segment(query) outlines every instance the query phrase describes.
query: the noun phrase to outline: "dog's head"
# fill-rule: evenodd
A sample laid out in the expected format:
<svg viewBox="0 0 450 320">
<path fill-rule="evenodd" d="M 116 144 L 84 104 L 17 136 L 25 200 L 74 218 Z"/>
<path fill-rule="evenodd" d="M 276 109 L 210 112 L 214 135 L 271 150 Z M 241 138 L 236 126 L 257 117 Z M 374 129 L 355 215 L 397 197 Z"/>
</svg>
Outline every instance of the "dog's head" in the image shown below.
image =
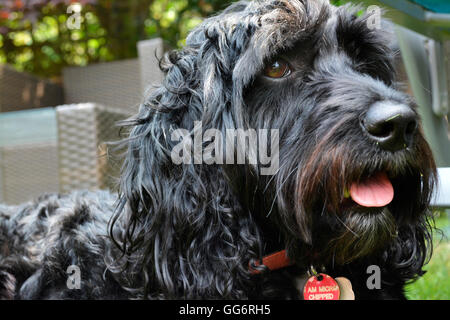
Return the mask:
<svg viewBox="0 0 450 320">
<path fill-rule="evenodd" d="M 176 265 L 186 286 L 193 281 L 182 264 L 184 260 L 205 269 L 208 261 L 196 261 L 195 250 L 209 250 L 216 256 L 235 263 L 240 272 L 246 272 L 241 260 L 259 256 L 265 241 L 264 229 L 281 240 L 294 260 L 305 264 L 305 248 L 310 251 L 311 263 L 345 263 L 386 250 L 390 245 L 401 246 L 405 254 L 400 258 L 408 261 L 414 254 L 420 268 L 423 263 L 427 233 L 427 208 L 435 177 L 435 165 L 429 148 L 424 138 L 414 102 L 395 87 L 394 55 L 388 31 L 370 23 L 371 15 L 358 16 L 356 10 L 347 7 L 335 8 L 324 1 L 260 1 L 235 3 L 219 15 L 209 18 L 191 32 L 183 49 L 168 53 L 160 62 L 165 75 L 164 85 L 152 92 L 134 121 L 122 178 L 123 206 L 128 208 L 129 215 L 124 242 L 130 250 L 146 245 L 149 262 L 163 266 L 154 277 L 168 282 L 169 260 Z M 246 130 L 244 137 L 229 135 L 230 129 Z M 172 249 L 184 257 L 174 262 L 170 253 Z M 236 148 L 229 148 L 230 141 L 238 143 Z M 160 254 L 157 262 L 154 254 L 157 250 Z M 198 242 L 199 233 L 205 236 Z"/>
<path fill-rule="evenodd" d="M 244 122 L 253 128 L 275 128 L 279 130 L 279 168 L 273 177 L 260 178 L 261 190 L 270 190 L 265 207 L 276 211 L 275 218 L 289 231 L 287 238 L 297 242 L 296 236 L 311 246 L 313 253 L 322 264 L 329 258 L 340 265 L 367 255 L 379 253 L 397 237 L 409 237 L 412 226 L 424 226 L 429 199 L 435 182 L 435 166 L 430 149 L 424 138 L 415 104 L 410 97 L 399 91 L 395 81 L 394 58 L 397 53 L 393 48 L 392 35 L 385 24 L 377 26 L 372 24 L 373 15 L 369 14 L 357 17 L 356 11 L 348 7 L 338 8 L 331 7 L 320 1 L 276 1 L 257 7 L 259 28 L 255 27 L 246 50 L 240 56 L 233 69 L 233 83 L 244 89 L 241 111 L 244 115 Z M 276 209 L 269 205 L 273 199 L 276 203 Z M 424 245 L 421 239 L 415 239 L 416 244 Z M 422 261 L 418 254 L 417 261 Z"/>
</svg>

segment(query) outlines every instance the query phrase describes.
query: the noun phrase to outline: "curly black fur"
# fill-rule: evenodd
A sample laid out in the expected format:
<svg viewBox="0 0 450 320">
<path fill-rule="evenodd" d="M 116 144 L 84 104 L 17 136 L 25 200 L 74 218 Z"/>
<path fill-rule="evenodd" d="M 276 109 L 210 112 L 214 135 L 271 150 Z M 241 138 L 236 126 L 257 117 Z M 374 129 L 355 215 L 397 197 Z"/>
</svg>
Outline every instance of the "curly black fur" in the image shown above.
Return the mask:
<svg viewBox="0 0 450 320">
<path fill-rule="evenodd" d="M 350 6 L 336 8 L 320 0 L 270 1 L 237 2 L 220 14 L 207 19 L 190 33 L 183 49 L 167 53 L 160 62 L 166 80 L 143 103 L 137 116 L 124 125 L 130 127 L 129 138 L 123 142 L 127 149 L 118 196 L 103 192 L 80 192 L 69 195 L 49 195 L 17 207 L 0 206 L 0 295 L 4 298 L 34 299 L 59 298 L 147 298 L 152 299 L 197 298 L 276 298 L 297 299 L 301 296 L 295 280 L 312 266 L 333 276 L 350 278 L 357 299 L 404 298 L 403 285 L 419 276 L 431 250 L 431 217 L 427 208 L 435 180 L 435 166 L 430 150 L 419 128 L 411 147 L 394 153 L 382 150 L 361 132 L 360 121 L 371 105 L 378 101 L 393 101 L 415 107 L 411 99 L 396 89 L 393 64 L 394 52 L 386 32 L 367 28 L 367 16 L 358 17 Z M 177 142 L 169 138 L 176 128 L 194 131 L 194 121 L 202 121 L 202 130 L 215 128 L 223 132 L 231 128 L 279 129 L 279 170 L 272 176 L 259 175 L 259 165 L 173 164 L 170 154 Z M 395 200 L 385 208 L 365 210 L 344 200 L 345 191 L 351 184 L 380 171 L 387 172 L 395 188 Z M 249 271 L 249 266 L 266 254 L 286 248 L 294 265 L 277 271 L 269 271 L 263 266 L 254 267 L 263 272 L 255 275 Z M 282 79 L 270 79 L 262 75 L 265 65 L 280 56 L 290 63 L 293 73 Z M 380 290 L 368 290 L 366 268 L 373 264 L 380 266 L 382 283 Z M 81 269 L 81 289 L 68 289 L 66 269 L 72 264 Z"/>
</svg>

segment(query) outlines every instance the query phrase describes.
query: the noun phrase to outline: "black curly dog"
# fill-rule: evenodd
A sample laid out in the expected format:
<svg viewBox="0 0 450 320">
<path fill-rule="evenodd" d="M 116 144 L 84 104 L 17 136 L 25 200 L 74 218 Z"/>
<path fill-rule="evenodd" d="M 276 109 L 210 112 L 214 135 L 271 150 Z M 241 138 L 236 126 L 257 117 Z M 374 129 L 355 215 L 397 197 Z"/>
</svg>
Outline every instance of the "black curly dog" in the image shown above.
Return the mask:
<svg viewBox="0 0 450 320">
<path fill-rule="evenodd" d="M 312 267 L 335 277 L 343 276 L 350 280 L 357 299 L 404 299 L 404 284 L 422 275 L 422 267 L 430 256 L 432 217 L 427 207 L 437 174 L 430 149 L 424 139 L 414 102 L 396 88 L 393 63 L 395 53 L 386 29 L 369 28 L 369 14 L 358 17 L 357 10 L 347 6 L 338 8 L 320 0 L 269 0 L 235 3 L 218 15 L 207 19 L 190 33 L 183 49 L 166 54 L 160 64 L 165 74 L 163 85 L 149 94 L 136 117 L 125 123 L 130 132 L 125 141 L 126 151 L 118 195 L 102 192 L 80 192 L 67 195 L 47 195 L 23 206 L 0 206 L 0 295 L 4 298 L 27 299 L 117 299 L 133 298 L 166 299 L 178 298 L 275 299 L 299 299 L 303 296 L 296 280 Z M 181 139 L 172 139 L 176 129 L 186 129 L 193 135 L 195 121 L 201 121 L 203 131 L 215 129 L 224 134 L 229 129 L 278 129 L 279 166 L 274 174 L 260 175 L 261 164 L 193 163 L 175 164 L 170 154 Z M 273 271 L 261 263 L 262 257 L 284 249 L 292 263 L 288 266 Z M 381 269 L 381 289 L 367 288 L 367 268 L 375 264 Z M 69 265 L 79 267 L 79 287 L 70 287 Z"/>
</svg>

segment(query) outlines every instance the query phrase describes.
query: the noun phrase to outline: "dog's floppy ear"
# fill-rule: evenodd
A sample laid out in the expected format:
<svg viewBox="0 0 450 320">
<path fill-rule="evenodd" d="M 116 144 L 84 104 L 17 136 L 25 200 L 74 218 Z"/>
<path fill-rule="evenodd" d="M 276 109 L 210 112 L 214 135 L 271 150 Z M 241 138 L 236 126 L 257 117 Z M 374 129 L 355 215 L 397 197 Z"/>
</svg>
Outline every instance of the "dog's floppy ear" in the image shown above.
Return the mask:
<svg viewBox="0 0 450 320">
<path fill-rule="evenodd" d="M 242 12 L 249 3 L 242 1 L 233 4 L 220 14 L 207 19 L 190 33 L 186 40 L 186 46 L 196 48 L 200 63 L 197 68 L 200 74 L 199 92 L 201 91 L 204 110 L 202 121 L 206 128 L 212 122 L 216 128 L 222 128 L 226 123 L 226 128 L 243 128 L 247 126 L 246 119 L 242 118 L 245 113 L 241 109 L 243 105 L 242 92 L 244 85 L 249 82 L 248 75 L 254 75 L 255 69 L 250 72 L 246 69 L 236 71 L 237 64 L 247 52 L 252 36 L 256 29 L 255 21 L 243 18 L 246 16 Z M 253 61 L 245 58 L 247 67 L 257 64 Z"/>
<path fill-rule="evenodd" d="M 248 266 L 241 263 L 257 256 L 258 233 L 249 214 L 244 212 L 229 187 L 221 168 L 216 165 L 198 165 L 192 163 L 175 164 L 171 157 L 171 150 L 181 141 L 173 141 L 173 131 L 183 129 L 193 139 L 194 122 L 208 119 L 211 126 L 220 117 L 227 117 L 216 110 L 229 104 L 229 84 L 224 77 L 226 64 L 216 64 L 220 57 L 215 55 L 211 42 L 200 40 L 198 44 L 192 43 L 182 50 L 170 52 L 161 60 L 161 68 L 165 73 L 163 85 L 152 92 L 142 105 L 136 118 L 126 123 L 131 129 L 129 137 L 125 142 L 127 149 L 120 182 L 120 199 L 117 212 L 110 225 L 110 234 L 120 249 L 121 255 L 113 257 L 116 262 L 110 269 L 116 268 L 125 286 L 139 288 L 138 293 L 150 298 L 161 294 L 166 298 L 183 296 L 187 298 L 216 297 L 243 297 L 243 291 L 236 289 L 235 279 L 247 279 Z M 127 272 L 119 273 L 126 268 Z"/>
</svg>

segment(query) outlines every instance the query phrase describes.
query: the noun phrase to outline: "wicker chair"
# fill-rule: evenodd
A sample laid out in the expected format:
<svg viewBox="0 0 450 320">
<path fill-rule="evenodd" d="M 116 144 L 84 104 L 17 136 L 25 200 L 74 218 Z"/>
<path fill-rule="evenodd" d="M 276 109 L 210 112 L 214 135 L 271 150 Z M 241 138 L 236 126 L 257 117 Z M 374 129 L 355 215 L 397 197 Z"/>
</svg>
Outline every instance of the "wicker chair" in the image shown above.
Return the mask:
<svg viewBox="0 0 450 320">
<path fill-rule="evenodd" d="M 139 58 L 91 65 L 84 67 L 70 67 L 63 70 L 64 93 L 66 105 L 62 105 L 62 91 L 60 87 L 54 87 L 45 81 L 44 93 L 53 93 L 50 89 L 61 90 L 53 94 L 55 100 L 49 100 L 50 95 L 43 95 L 39 101 L 34 98 L 35 104 L 30 105 L 21 100 L 23 90 L 31 86 L 28 82 L 37 87 L 40 80 L 32 76 L 19 73 L 8 67 L 0 66 L 0 82 L 7 84 L 0 87 L 0 202 L 15 204 L 29 200 L 47 192 L 67 192 L 78 189 L 114 189 L 121 162 L 109 154 L 106 142 L 119 140 L 119 129 L 115 125 L 116 121 L 126 118 L 136 112 L 146 89 L 161 82 L 162 74 L 158 66 L 158 59 L 167 48 L 161 39 L 144 40 L 138 44 Z M 28 109 L 45 106 L 44 102 L 49 106 L 61 105 L 55 108 L 47 108 L 1 113 L 3 111 Z M 24 82 L 23 77 L 29 80 Z"/>
<path fill-rule="evenodd" d="M 60 105 L 64 103 L 63 90 L 61 86 L 44 79 L 42 79 L 28 73 L 15 71 L 12 67 L 6 65 L 0 65 L 0 112 L 16 111 L 44 107 L 48 107 Z"/>
<path fill-rule="evenodd" d="M 108 154 L 106 143 L 119 140 L 119 129 L 114 123 L 129 116 L 127 112 L 93 103 L 81 104 L 65 105 L 54 108 L 48 108 L 0 114 L 0 202 L 15 204 L 30 200 L 41 194 L 49 192 L 67 192 L 78 189 L 115 189 L 115 182 L 119 171 L 120 161 Z"/>
</svg>

